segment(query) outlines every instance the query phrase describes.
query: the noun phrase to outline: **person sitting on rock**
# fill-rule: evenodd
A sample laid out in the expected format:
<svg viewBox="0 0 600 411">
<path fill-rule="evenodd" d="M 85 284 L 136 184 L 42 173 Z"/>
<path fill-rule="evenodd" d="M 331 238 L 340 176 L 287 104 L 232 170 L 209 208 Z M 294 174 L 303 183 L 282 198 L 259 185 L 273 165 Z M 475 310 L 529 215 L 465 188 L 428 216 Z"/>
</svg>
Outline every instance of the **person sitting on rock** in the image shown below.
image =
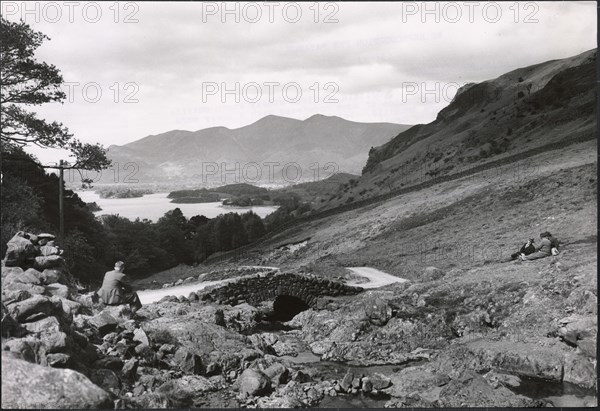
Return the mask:
<svg viewBox="0 0 600 411">
<path fill-rule="evenodd" d="M 515 260 L 519 258 L 520 256 L 524 256 L 529 255 L 535 252 L 535 240 L 533 239 L 529 239 L 520 249 L 520 251 L 512 254 L 511 256 L 511 260 Z"/>
<path fill-rule="evenodd" d="M 106 305 L 112 305 L 129 304 L 133 315 L 143 306 L 137 294 L 132 288 L 130 284 L 129 279 L 123 271 L 125 266 L 122 261 L 117 261 L 114 266 L 114 270 L 105 273 L 102 286 L 98 291 L 98 295 Z"/>
<path fill-rule="evenodd" d="M 552 254 L 552 247 L 553 249 L 551 238 L 553 238 L 549 232 L 544 232 L 540 234 L 541 240 L 539 244 L 535 246 L 535 252 L 531 254 L 519 257 L 521 260 L 526 261 L 534 260 L 551 256 Z M 555 239 L 554 239 L 556 246 L 559 242 Z"/>
</svg>

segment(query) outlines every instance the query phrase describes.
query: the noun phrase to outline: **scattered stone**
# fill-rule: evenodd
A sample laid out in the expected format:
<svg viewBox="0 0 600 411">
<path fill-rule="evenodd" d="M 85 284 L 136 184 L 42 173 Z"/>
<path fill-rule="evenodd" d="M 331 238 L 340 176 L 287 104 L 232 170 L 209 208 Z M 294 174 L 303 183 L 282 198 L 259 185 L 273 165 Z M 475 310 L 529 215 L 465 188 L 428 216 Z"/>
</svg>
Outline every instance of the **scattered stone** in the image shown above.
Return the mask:
<svg viewBox="0 0 600 411">
<path fill-rule="evenodd" d="M 177 364 L 181 371 L 192 374 L 200 374 L 202 367 L 201 357 L 184 347 L 180 347 L 175 353 L 173 360 Z"/>
<path fill-rule="evenodd" d="M 103 311 L 98 314 L 94 316 L 89 319 L 90 324 L 96 327 L 101 334 L 102 335 L 112 332 L 117 329 L 118 323 L 116 318 L 112 316 L 109 312 Z"/>
<path fill-rule="evenodd" d="M 268 376 L 262 372 L 258 370 L 250 369 L 246 369 L 241 375 L 239 379 L 240 388 L 240 392 L 242 395 L 253 396 L 270 393 L 271 386 L 271 382 Z"/>
<path fill-rule="evenodd" d="M 160 394 L 167 396 L 173 407 L 190 407 L 193 405 L 195 397 L 203 393 L 215 390 L 215 386 L 205 377 L 187 375 L 180 378 L 165 382 L 156 391 Z"/>
<path fill-rule="evenodd" d="M 57 368 L 67 368 L 70 363 L 71 358 L 68 354 L 60 353 L 51 353 L 53 354 L 48 354 L 46 357 L 46 361 L 49 366 Z"/>
<path fill-rule="evenodd" d="M 121 371 L 124 378 L 131 380 L 135 379 L 138 367 L 139 362 L 136 358 L 132 358 L 128 360 L 127 360 L 123 366 Z"/>
<path fill-rule="evenodd" d="M 12 352 L 18 355 L 18 359 L 19 358 L 32 363 L 36 363 L 36 349 L 34 349 L 28 340 L 19 338 L 6 341 L 3 345 L 3 350 Z"/>
<path fill-rule="evenodd" d="M 22 323 L 27 321 L 37 314 L 41 314 L 45 316 L 50 316 L 54 308 L 54 306 L 49 298 L 39 295 L 35 295 L 28 299 L 9 305 L 8 310 L 11 316 L 18 321 Z"/>
<path fill-rule="evenodd" d="M 289 378 L 289 371 L 286 367 L 279 363 L 275 363 L 264 370 L 265 375 L 267 375 L 271 380 L 273 386 L 275 387 L 279 385 L 287 382 Z"/>
<path fill-rule="evenodd" d="M 349 369 L 343 378 L 340 384 L 341 387 L 344 392 L 348 392 L 351 389 L 354 376 L 353 374 Z"/>
<path fill-rule="evenodd" d="M 392 316 L 392 309 L 387 302 L 379 298 L 368 298 L 364 305 L 365 312 L 369 320 L 369 322 L 375 325 L 380 326 L 386 325 Z"/>
<path fill-rule="evenodd" d="M 361 390 L 366 393 L 370 393 L 373 389 L 373 384 L 369 378 L 370 377 L 366 377 L 362 379 L 362 383 Z"/>
<path fill-rule="evenodd" d="M 139 328 L 138 328 L 133 331 L 133 341 L 137 341 L 142 344 L 149 345 L 150 345 L 150 342 L 147 335 L 143 329 Z"/>
<path fill-rule="evenodd" d="M 380 373 L 374 373 L 369 376 L 369 378 L 373 386 L 373 390 L 381 390 L 386 388 L 390 386 L 391 384 L 391 379 L 384 375 Z"/>
<path fill-rule="evenodd" d="M 71 298 L 71 293 L 68 287 L 65 285 L 58 283 L 51 283 L 53 284 L 46 285 L 45 289 L 47 294 L 51 295 L 52 296 L 57 296 L 61 298 L 67 299 Z"/>
</svg>

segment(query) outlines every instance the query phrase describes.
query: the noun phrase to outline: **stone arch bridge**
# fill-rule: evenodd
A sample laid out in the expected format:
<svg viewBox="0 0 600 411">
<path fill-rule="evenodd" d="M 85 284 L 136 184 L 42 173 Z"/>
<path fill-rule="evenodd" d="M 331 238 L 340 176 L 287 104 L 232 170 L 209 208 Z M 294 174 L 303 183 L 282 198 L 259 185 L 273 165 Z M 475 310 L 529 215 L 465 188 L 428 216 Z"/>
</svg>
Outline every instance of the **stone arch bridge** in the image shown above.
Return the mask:
<svg viewBox="0 0 600 411">
<path fill-rule="evenodd" d="M 264 301 L 273 300 L 280 296 L 291 296 L 299 299 L 311 307 L 315 306 L 320 296 L 328 296 L 354 295 L 364 291 L 359 287 L 348 286 L 342 283 L 328 280 L 312 275 L 289 273 L 280 273 L 278 274 L 258 275 L 241 279 L 222 286 L 215 287 L 200 294 L 200 299 L 206 301 L 212 301 L 222 304 L 238 305 L 245 302 L 252 305 L 258 304 Z"/>
</svg>

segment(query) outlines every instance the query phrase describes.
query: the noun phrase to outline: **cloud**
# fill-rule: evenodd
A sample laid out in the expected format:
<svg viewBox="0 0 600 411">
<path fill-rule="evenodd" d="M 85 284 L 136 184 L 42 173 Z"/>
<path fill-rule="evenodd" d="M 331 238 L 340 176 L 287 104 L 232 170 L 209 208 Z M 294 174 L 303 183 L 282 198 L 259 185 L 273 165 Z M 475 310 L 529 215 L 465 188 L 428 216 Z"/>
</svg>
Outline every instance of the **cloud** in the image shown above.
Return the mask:
<svg viewBox="0 0 600 411">
<path fill-rule="evenodd" d="M 66 81 L 80 83 L 73 103 L 47 105 L 38 109 L 41 115 L 64 122 L 83 140 L 119 144 L 173 129 L 198 129 L 219 125 L 238 128 L 269 113 L 304 118 L 316 113 L 335 115 L 358 121 L 387 121 L 407 124 L 432 121 L 447 101 L 405 103 L 400 97 L 406 83 L 463 83 L 493 78 L 513 69 L 552 59 L 568 57 L 595 47 L 596 33 L 595 2 L 530 2 L 498 3 L 502 17 L 493 23 L 495 7 L 480 1 L 470 20 L 468 3 L 298 3 L 302 11 L 299 21 L 291 23 L 296 7 L 282 2 L 275 9 L 270 22 L 266 3 L 196 3 L 196 2 L 101 3 L 103 17 L 96 23 L 87 22 L 80 13 L 86 3 L 81 3 L 70 23 L 66 17 L 55 23 L 25 19 L 34 28 L 53 38 L 39 49 L 38 57 L 61 68 Z M 252 81 L 262 85 L 268 81 L 284 84 L 294 81 L 302 86 L 303 99 L 291 104 L 279 95 L 273 103 L 262 99 L 255 103 L 202 99 L 202 84 L 208 82 L 246 85 Z M 101 86 L 103 95 L 100 101 L 91 104 L 81 93 L 83 86 L 92 82 Z M 332 92 L 323 86 L 329 82 L 337 84 L 336 103 L 325 103 L 323 98 Z M 237 8 L 240 22 L 236 23 L 234 14 L 224 14 L 224 7 Z M 263 15 L 258 23 L 249 22 L 259 8 Z M 123 19 L 130 14 L 138 23 L 125 23 Z M 138 103 L 124 103 L 127 95 Z M 456 21 L 456 10 L 460 10 L 461 18 Z M 115 15 L 114 4 L 118 4 L 119 14 Z M 325 23 L 327 16 L 337 22 Z M 315 102 L 315 87 L 320 92 Z"/>
</svg>

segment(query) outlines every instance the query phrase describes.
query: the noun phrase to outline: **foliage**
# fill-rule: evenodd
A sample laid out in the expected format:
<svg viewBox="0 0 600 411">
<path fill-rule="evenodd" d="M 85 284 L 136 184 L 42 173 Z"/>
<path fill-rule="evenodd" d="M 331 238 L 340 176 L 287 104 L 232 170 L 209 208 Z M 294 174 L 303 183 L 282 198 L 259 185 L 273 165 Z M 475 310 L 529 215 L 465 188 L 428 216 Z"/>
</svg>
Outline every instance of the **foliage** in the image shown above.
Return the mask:
<svg viewBox="0 0 600 411">
<path fill-rule="evenodd" d="M 67 97 L 60 87 L 64 80 L 57 67 L 45 62 L 40 62 L 35 59 L 35 52 L 48 37 L 42 33 L 34 31 L 23 21 L 17 23 L 11 22 L 0 16 L 0 32 L 2 39 L 0 46 L 1 81 L 0 86 L 0 117 L 1 121 L 0 138 L 3 154 L 7 154 L 12 149 L 32 144 L 45 148 L 60 148 L 68 150 L 74 159 L 69 168 L 75 169 L 100 170 L 110 165 L 104 148 L 98 144 L 80 143 L 62 123 L 55 122 L 49 123 L 32 112 L 26 110 L 23 106 L 39 106 L 46 103 L 62 101 Z M 83 179 L 84 184 L 90 183 L 89 179 Z"/>
</svg>

